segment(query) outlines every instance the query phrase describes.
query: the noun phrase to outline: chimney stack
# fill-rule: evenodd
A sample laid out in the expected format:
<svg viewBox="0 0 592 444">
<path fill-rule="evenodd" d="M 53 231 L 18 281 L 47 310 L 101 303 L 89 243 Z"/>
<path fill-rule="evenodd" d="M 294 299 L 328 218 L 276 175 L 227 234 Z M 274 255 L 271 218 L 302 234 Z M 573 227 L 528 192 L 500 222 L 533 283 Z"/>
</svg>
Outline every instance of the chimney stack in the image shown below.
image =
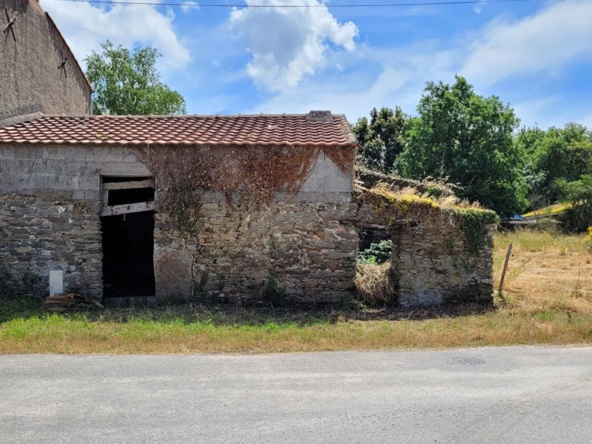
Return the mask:
<svg viewBox="0 0 592 444">
<path fill-rule="evenodd" d="M 313 110 L 309 112 L 307 119 L 312 122 L 332 122 L 333 118 L 332 117 L 331 111 L 326 110 L 324 111 L 317 110 Z"/>
</svg>

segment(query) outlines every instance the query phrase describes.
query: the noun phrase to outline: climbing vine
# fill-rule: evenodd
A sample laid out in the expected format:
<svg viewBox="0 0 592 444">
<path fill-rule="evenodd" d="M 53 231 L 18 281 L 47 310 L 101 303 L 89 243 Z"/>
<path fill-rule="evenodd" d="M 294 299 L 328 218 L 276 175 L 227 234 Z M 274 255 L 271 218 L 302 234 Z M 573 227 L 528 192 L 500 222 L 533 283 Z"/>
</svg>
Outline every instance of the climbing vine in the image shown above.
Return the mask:
<svg viewBox="0 0 592 444">
<path fill-rule="evenodd" d="M 260 205 L 266 204 L 273 200 L 278 193 L 285 193 L 289 198 L 297 194 L 314 169 L 320 153 L 324 152 L 342 171 L 347 172 L 353 168 L 354 150 L 346 147 L 280 146 L 161 146 L 142 149 L 139 157 L 147 166 L 155 178 L 157 186 L 159 210 L 172 217 L 177 230 L 189 235 L 197 235 L 197 225 L 203 194 L 207 192 L 221 192 L 230 206 L 241 203 Z"/>
<path fill-rule="evenodd" d="M 483 248 L 488 246 L 492 247 L 492 240 L 488 235 L 487 226 L 493 224 L 499 224 L 499 216 L 493 211 L 474 208 L 461 208 L 455 207 L 444 209 L 447 214 L 457 218 L 460 222 L 460 230 L 464 233 L 467 245 L 465 249 L 468 254 L 473 255 L 477 253 Z"/>
<path fill-rule="evenodd" d="M 412 195 L 405 195 L 397 194 L 385 188 L 375 188 L 371 189 L 363 189 L 362 199 L 372 204 L 376 214 L 383 219 L 387 227 L 391 226 L 396 220 L 403 218 L 408 221 L 413 220 L 417 222 L 444 222 L 447 217 L 453 224 L 457 223 L 465 238 L 463 252 L 455 252 L 455 240 L 451 237 L 445 241 L 445 247 L 449 255 L 455 259 L 455 265 L 460 264 L 466 269 L 469 265 L 469 257 L 476 254 L 483 248 L 491 245 L 492 240 L 488 233 L 488 225 L 499 223 L 499 217 L 495 212 L 478 208 L 463 208 L 459 207 L 447 208 L 442 208 L 433 200 Z"/>
</svg>

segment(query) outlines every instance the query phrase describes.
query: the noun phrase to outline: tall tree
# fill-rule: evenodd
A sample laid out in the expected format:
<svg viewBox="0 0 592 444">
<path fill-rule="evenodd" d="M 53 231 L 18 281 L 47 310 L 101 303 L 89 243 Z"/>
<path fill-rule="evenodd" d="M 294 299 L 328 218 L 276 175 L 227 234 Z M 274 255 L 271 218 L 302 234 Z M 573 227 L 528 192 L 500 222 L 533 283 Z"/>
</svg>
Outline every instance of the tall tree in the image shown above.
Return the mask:
<svg viewBox="0 0 592 444">
<path fill-rule="evenodd" d="M 365 118 L 359 119 L 353 130 L 357 137 L 360 150 L 361 159 L 364 164 L 369 167 L 385 173 L 398 173 L 397 157 L 404 150 L 405 144 L 405 132 L 407 128 L 407 123 L 408 117 L 402 112 L 401 108 L 397 107 L 393 110 L 388 108 L 383 108 L 379 111 L 375 108 L 370 111 L 370 122 Z"/>
<path fill-rule="evenodd" d="M 155 66 L 157 57 L 161 56 L 156 49 L 149 46 L 144 48 L 136 48 L 133 53 L 121 46 L 116 47 L 108 41 L 102 45 L 102 53 L 94 52 L 85 59 L 87 66 L 87 76 L 94 89 L 93 100 L 94 114 L 129 115 L 153 115 L 186 114 L 185 99 L 177 92 L 172 90 L 161 82 L 160 75 Z"/>
<path fill-rule="evenodd" d="M 542 137 L 537 139 L 532 150 L 532 172 L 539 180 L 532 184 L 533 193 L 544 196 L 549 204 L 557 201 L 563 194 L 558 184 L 561 179 L 570 182 L 579 180 L 580 176 L 592 174 L 592 135 L 584 126 L 573 123 L 567 123 L 563 129 L 552 127 Z"/>
<path fill-rule="evenodd" d="M 457 194 L 466 199 L 479 202 L 486 207 L 509 216 L 521 211 L 528 205 L 525 196 L 528 188 L 522 174 L 524 163 L 523 153 L 512 135 L 519 123 L 512 109 L 505 105 L 495 96 L 485 98 L 475 93 L 473 88 L 463 77 L 457 76 L 454 85 L 428 83 L 417 109 L 419 114 L 408 134 L 408 144 L 400 159 L 403 172 L 407 177 L 420 179 L 428 177 L 441 177 L 462 187 Z"/>
</svg>

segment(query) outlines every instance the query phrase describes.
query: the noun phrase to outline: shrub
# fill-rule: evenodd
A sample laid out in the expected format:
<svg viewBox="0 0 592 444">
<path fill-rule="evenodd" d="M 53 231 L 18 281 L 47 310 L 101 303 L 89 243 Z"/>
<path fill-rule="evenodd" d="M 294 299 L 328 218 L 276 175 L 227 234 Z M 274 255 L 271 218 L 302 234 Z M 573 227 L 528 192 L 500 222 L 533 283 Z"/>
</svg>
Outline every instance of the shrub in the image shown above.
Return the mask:
<svg viewBox="0 0 592 444">
<path fill-rule="evenodd" d="M 380 242 L 371 244 L 369 248 L 365 250 L 358 253 L 358 261 L 360 264 L 371 265 L 377 265 L 385 263 L 386 261 L 390 261 L 392 249 L 392 240 L 385 240 Z"/>
</svg>

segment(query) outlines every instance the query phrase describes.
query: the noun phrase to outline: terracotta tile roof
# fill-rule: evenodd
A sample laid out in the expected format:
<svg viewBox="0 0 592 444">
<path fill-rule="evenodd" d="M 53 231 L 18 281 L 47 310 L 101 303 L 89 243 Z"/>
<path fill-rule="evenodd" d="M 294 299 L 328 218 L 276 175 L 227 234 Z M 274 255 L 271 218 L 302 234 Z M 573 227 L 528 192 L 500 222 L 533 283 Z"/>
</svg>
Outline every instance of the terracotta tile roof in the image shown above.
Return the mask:
<svg viewBox="0 0 592 444">
<path fill-rule="evenodd" d="M 55 144 L 102 144 L 135 145 L 143 144 L 162 145 L 177 144 L 190 145 L 213 144 L 244 145 L 305 145 L 328 146 L 356 146 L 356 139 L 344 115 L 332 115 L 327 112 L 315 112 L 315 114 L 287 115 L 185 116 L 69 116 L 47 115 L 0 129 L 0 143 Z"/>
</svg>

